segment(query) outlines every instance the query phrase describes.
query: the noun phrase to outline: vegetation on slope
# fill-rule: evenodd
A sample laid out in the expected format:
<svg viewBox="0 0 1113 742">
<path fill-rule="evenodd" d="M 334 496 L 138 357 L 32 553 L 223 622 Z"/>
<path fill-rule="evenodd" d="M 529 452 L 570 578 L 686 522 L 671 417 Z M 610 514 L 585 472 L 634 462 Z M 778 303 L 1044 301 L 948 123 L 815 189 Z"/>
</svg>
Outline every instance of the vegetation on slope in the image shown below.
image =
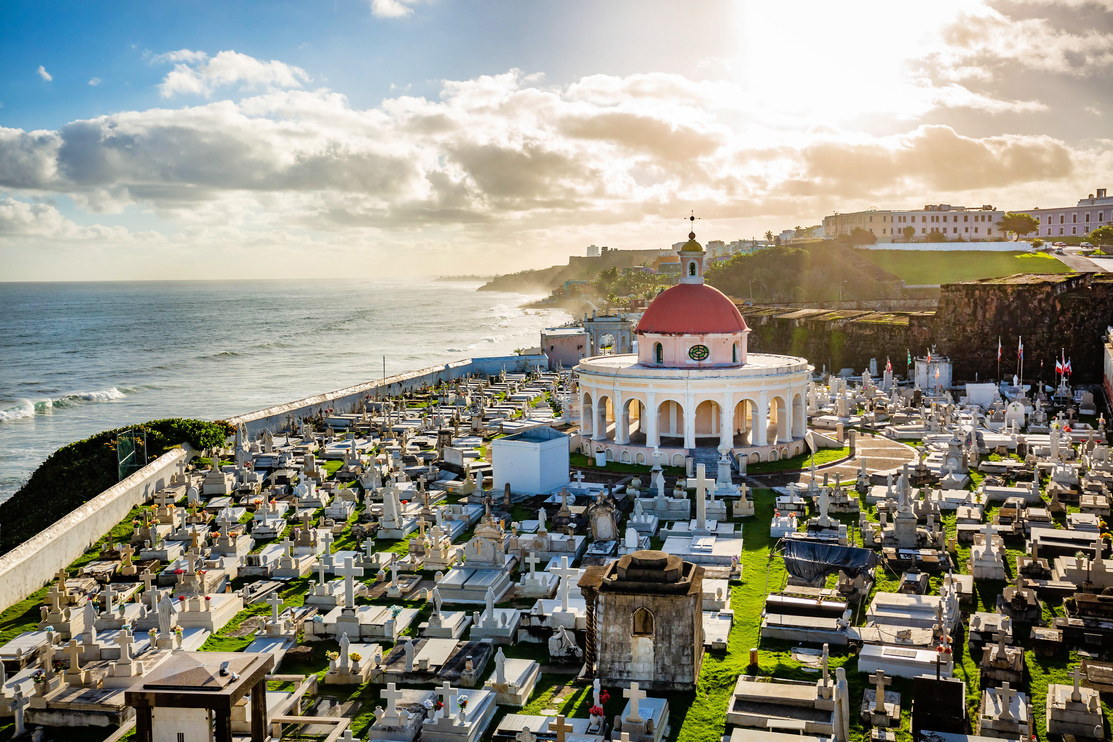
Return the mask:
<svg viewBox="0 0 1113 742">
<path fill-rule="evenodd" d="M 84 440 L 66 445 L 51 455 L 10 499 L 0 505 L 0 553 L 5 553 L 118 482 L 117 437 L 125 428 L 102 432 Z M 131 427 L 145 432 L 148 462 L 184 442 L 199 450 L 221 444 L 233 431 L 227 423 L 175 418 L 158 420 Z"/>
<path fill-rule="evenodd" d="M 614 250 L 594 258 L 571 256 L 567 265 L 559 265 L 537 270 L 528 270 L 496 277 L 478 290 L 483 291 L 502 291 L 526 293 L 549 293 L 554 289 L 563 285 L 565 281 L 595 281 L 603 270 L 615 267 L 618 271 L 646 263 L 656 257 L 657 253 L 652 251 L 622 251 Z"/>
<path fill-rule="evenodd" d="M 738 255 L 708 271 L 707 282 L 736 299 L 752 298 L 756 302 L 827 301 L 890 298 L 900 294 L 900 279 L 862 256 L 861 252 L 829 242 L 799 246 L 778 246 L 747 255 Z"/>
</svg>

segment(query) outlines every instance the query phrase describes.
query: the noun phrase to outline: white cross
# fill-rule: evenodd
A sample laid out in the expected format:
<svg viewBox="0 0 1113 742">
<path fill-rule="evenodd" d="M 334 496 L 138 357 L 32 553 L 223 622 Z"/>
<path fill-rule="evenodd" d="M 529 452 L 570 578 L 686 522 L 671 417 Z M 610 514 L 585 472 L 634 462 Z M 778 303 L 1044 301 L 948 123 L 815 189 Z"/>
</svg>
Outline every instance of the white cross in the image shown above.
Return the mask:
<svg viewBox="0 0 1113 742">
<path fill-rule="evenodd" d="M 1001 705 L 1000 720 L 1012 720 L 1010 706 L 1011 708 L 1011 699 L 1015 692 L 1010 689 L 1008 681 L 1004 681 L 997 692 Z"/>
<path fill-rule="evenodd" d="M 1080 686 L 1081 678 L 1081 665 L 1079 665 L 1074 668 L 1073 677 L 1074 683 L 1071 698 L 1072 701 L 1077 702 L 1081 700 Z"/>
<path fill-rule="evenodd" d="M 131 661 L 131 647 L 133 643 L 133 636 L 130 630 L 124 629 L 119 632 L 116 638 L 116 642 L 120 649 L 120 656 L 117 664 L 129 665 Z"/>
<path fill-rule="evenodd" d="M 323 553 L 326 557 L 331 554 L 331 546 L 334 540 L 333 534 L 330 529 L 324 529 L 323 532 L 318 536 L 319 540 L 324 546 Z"/>
<path fill-rule="evenodd" d="M 561 556 L 561 565 L 550 570 L 554 574 L 561 578 L 560 588 L 561 594 L 561 611 L 568 612 L 568 603 L 569 579 L 578 572 L 569 566 L 567 556 Z"/>
<path fill-rule="evenodd" d="M 632 723 L 641 723 L 644 721 L 639 714 L 639 701 L 647 697 L 647 694 L 639 689 L 638 683 L 633 682 L 629 688 L 623 691 L 623 695 L 629 700 L 631 710 L 627 720 Z"/>
<path fill-rule="evenodd" d="M 382 694 L 383 699 L 387 701 L 387 709 L 383 718 L 390 720 L 397 720 L 398 716 L 397 703 L 401 699 L 403 695 L 402 691 L 397 691 L 395 683 L 388 683 Z"/>
<path fill-rule="evenodd" d="M 287 558 L 291 558 L 291 548 L 293 544 L 287 536 L 281 543 L 283 550 L 283 555 Z"/>
<path fill-rule="evenodd" d="M 364 572 L 362 567 L 358 567 L 353 564 L 352 556 L 347 556 L 343 566 L 335 570 L 336 575 L 345 579 L 345 607 L 350 609 L 354 608 L 354 594 L 355 590 L 353 577 L 362 577 Z"/>
<path fill-rule="evenodd" d="M 458 689 L 452 688 L 449 682 L 445 681 L 441 687 L 437 688 L 435 692 L 442 697 L 443 708 L 442 715 L 446 717 L 450 716 L 450 706 L 452 702 L 459 694 Z"/>
<path fill-rule="evenodd" d="M 714 483 L 706 478 L 705 466 L 702 464 L 697 464 L 696 489 L 696 512 L 697 528 L 702 529 L 706 528 L 706 494 Z"/>
<path fill-rule="evenodd" d="M 535 552 L 531 551 L 525 561 L 529 564 L 529 574 L 531 579 L 535 579 L 536 571 L 536 566 L 541 560 L 536 556 Z"/>
<path fill-rule="evenodd" d="M 76 639 L 71 639 L 65 648 L 62 653 L 68 656 L 69 662 L 69 668 L 68 672 L 71 674 L 76 674 L 80 673 L 80 656 L 82 649 Z"/>
<path fill-rule="evenodd" d="M 282 599 L 278 596 L 277 591 L 272 593 L 267 602 L 272 607 L 272 622 L 277 624 L 279 620 L 279 612 L 283 603 Z"/>
<path fill-rule="evenodd" d="M 30 700 L 22 696 L 22 686 L 16 685 L 14 689 L 12 700 L 9 706 L 15 718 L 15 727 L 13 737 L 18 737 L 24 733 L 24 710 L 30 702 Z"/>
</svg>

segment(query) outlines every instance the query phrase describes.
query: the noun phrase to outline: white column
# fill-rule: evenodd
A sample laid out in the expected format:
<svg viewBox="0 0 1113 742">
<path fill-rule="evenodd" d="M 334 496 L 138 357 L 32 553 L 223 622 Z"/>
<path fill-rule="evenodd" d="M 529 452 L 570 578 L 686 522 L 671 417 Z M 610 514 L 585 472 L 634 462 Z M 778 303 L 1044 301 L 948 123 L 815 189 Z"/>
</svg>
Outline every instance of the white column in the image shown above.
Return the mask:
<svg viewBox="0 0 1113 742">
<path fill-rule="evenodd" d="M 721 402 L 720 427 L 720 447 L 733 448 L 733 394 L 728 392 L 723 395 Z"/>
<path fill-rule="evenodd" d="M 646 445 L 651 448 L 659 446 L 658 413 L 655 397 L 655 392 L 649 390 L 646 395 L 647 401 L 646 408 L 643 412 L 643 426 L 645 426 L 647 441 Z"/>
<path fill-rule="evenodd" d="M 629 441 L 628 435 L 629 423 L 625 407 L 625 401 L 620 391 L 617 391 L 613 400 L 615 417 L 615 443 L 621 445 L 626 445 Z"/>
<path fill-rule="evenodd" d="M 801 403 L 798 414 L 796 408 L 793 404 L 793 429 L 792 433 L 793 437 L 798 439 L 804 437 L 806 433 L 807 404 L 805 399 L 806 389 L 801 389 L 799 393 L 801 398 Z M 795 393 L 792 398 L 795 398 Z"/>
<path fill-rule="evenodd" d="M 587 392 L 581 384 L 579 391 L 580 413 L 581 437 L 592 434 L 593 430 L 594 405 L 592 408 L 592 412 L 590 416 L 587 413 L 586 400 Z"/>
<path fill-rule="evenodd" d="M 596 396 L 594 407 L 594 418 L 592 439 L 596 441 L 605 440 L 607 427 L 606 420 L 606 406 L 604 398 Z"/>
<path fill-rule="evenodd" d="M 694 400 L 692 392 L 688 392 L 685 396 L 684 415 L 684 426 L 683 430 L 684 440 L 684 447 L 692 450 L 695 446 L 695 425 L 696 413 Z"/>
<path fill-rule="evenodd" d="M 768 406 L 767 392 L 761 392 L 759 395 L 753 417 L 751 438 L 753 446 L 767 446 Z"/>
</svg>

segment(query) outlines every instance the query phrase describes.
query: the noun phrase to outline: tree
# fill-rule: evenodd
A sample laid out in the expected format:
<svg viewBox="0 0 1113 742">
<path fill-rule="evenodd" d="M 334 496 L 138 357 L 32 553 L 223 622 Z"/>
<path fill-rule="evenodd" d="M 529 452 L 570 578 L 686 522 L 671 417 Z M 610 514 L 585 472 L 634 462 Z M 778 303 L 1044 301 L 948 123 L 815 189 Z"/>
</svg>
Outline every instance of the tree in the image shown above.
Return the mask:
<svg viewBox="0 0 1113 742">
<path fill-rule="evenodd" d="M 1031 215 L 1022 213 L 1007 212 L 1003 216 L 999 224 L 1000 228 L 1008 232 L 1012 232 L 1018 236 L 1022 237 L 1033 232 L 1037 232 L 1039 227 L 1039 220 Z"/>
<path fill-rule="evenodd" d="M 766 241 L 769 242 L 773 242 L 774 238 L 773 232 L 771 230 L 767 230 L 764 236 Z"/>
<path fill-rule="evenodd" d="M 907 242 L 912 242 L 915 234 L 915 227 L 908 226 L 903 228 L 902 232 Z"/>
<path fill-rule="evenodd" d="M 851 232 L 849 236 L 849 244 L 854 245 L 864 245 L 876 243 L 876 236 L 871 232 L 860 227 L 856 227 Z"/>
<path fill-rule="evenodd" d="M 1096 228 L 1089 235 L 1089 241 L 1097 245 L 1113 245 L 1113 225 L 1107 225 Z"/>
<path fill-rule="evenodd" d="M 927 242 L 946 242 L 947 240 L 946 234 L 942 232 L 937 228 L 934 228 L 927 234 L 926 239 Z"/>
<path fill-rule="evenodd" d="M 1041 239 L 1037 238 L 1032 240 L 1032 248 L 1037 249 L 1042 248 L 1045 242 Z"/>
</svg>

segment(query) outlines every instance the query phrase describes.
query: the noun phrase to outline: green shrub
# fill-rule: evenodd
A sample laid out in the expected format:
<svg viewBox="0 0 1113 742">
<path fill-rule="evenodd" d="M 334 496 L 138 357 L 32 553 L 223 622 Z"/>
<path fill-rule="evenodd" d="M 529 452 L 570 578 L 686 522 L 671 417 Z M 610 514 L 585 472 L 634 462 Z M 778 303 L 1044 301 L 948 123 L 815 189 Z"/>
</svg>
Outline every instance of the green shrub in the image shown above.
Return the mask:
<svg viewBox="0 0 1113 742">
<path fill-rule="evenodd" d="M 11 498 L 0 505 L 0 553 L 5 553 L 118 482 L 118 468 L 116 445 L 118 435 L 128 428 L 103 431 L 89 438 L 66 445 L 56 451 L 34 472 L 29 480 Z M 186 419 L 161 419 L 131 427 L 146 432 L 147 461 L 151 461 L 167 451 L 185 443 L 200 451 L 220 444 L 235 431 L 228 423 Z"/>
</svg>

